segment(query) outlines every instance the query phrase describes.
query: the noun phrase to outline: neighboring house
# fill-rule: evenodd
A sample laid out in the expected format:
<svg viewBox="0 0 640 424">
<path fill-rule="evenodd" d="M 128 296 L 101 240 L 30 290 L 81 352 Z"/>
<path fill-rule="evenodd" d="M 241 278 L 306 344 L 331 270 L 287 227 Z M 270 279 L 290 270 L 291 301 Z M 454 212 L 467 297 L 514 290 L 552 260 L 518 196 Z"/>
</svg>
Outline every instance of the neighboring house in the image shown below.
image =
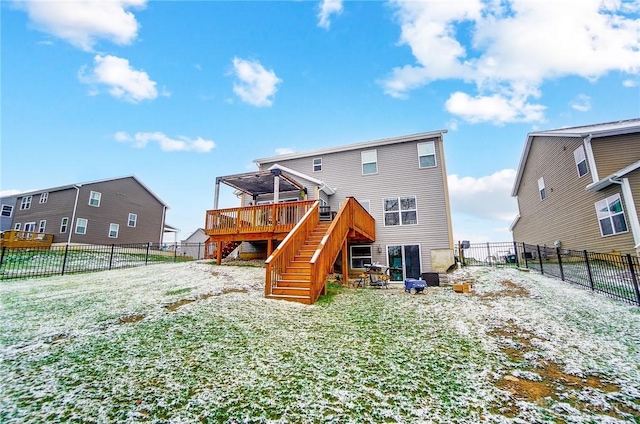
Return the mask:
<svg viewBox="0 0 640 424">
<path fill-rule="evenodd" d="M 17 199 L 15 195 L 13 196 L 8 196 L 0 198 L 0 231 L 4 231 L 12 229 L 12 223 L 13 215 L 15 211 L 15 207 Z"/>
<path fill-rule="evenodd" d="M 233 187 L 241 197 L 240 226 L 259 226 L 261 222 L 298 222 L 309 207 L 297 210 L 295 205 L 304 205 L 312 201 L 319 201 L 322 219 L 332 220 L 347 200 L 354 199 L 361 206 L 350 209 L 362 219 L 361 227 L 357 219 L 347 237 L 346 251 L 338 259 L 338 265 L 346 258 L 349 275 L 358 274 L 365 269 L 364 265 L 376 262 L 392 268 L 390 275 L 393 281 L 401 281 L 407 278 L 420 278 L 423 272 L 444 271 L 454 263 L 452 232 L 443 145 L 443 130 L 271 157 L 254 160 L 260 170 L 256 172 L 220 177 L 216 180 L 214 211 L 208 211 L 206 231 L 212 241 L 243 241 L 242 252 L 263 250 L 265 256 L 272 252 L 271 243 L 283 239 L 291 229 L 283 227 L 283 233 L 274 232 L 261 239 L 259 233 L 251 234 L 251 238 L 242 238 L 242 234 L 225 238 L 215 226 L 237 221 L 228 214 L 222 217 L 216 211 L 220 182 Z M 281 215 L 274 220 L 269 208 L 275 202 Z M 364 229 L 369 219 L 372 227 L 370 231 Z M 332 270 L 332 256 L 328 260 Z"/>
<path fill-rule="evenodd" d="M 122 177 L 50 188 L 16 195 L 17 199 L 13 214 L 12 229 L 26 231 L 53 234 L 53 243 L 93 244 L 160 243 L 163 235 L 167 205 L 135 176 Z"/>
<path fill-rule="evenodd" d="M 623 121 L 528 133 L 512 193 L 517 198 L 519 213 L 511 227 L 515 241 L 554 247 L 559 245 L 561 249 L 640 254 L 640 226 L 637 213 L 640 209 L 640 118 Z"/>
<path fill-rule="evenodd" d="M 203 259 L 205 256 L 205 243 L 209 238 L 205 232 L 203 228 L 198 228 L 188 237 L 180 242 L 181 254 L 195 259 Z"/>
</svg>

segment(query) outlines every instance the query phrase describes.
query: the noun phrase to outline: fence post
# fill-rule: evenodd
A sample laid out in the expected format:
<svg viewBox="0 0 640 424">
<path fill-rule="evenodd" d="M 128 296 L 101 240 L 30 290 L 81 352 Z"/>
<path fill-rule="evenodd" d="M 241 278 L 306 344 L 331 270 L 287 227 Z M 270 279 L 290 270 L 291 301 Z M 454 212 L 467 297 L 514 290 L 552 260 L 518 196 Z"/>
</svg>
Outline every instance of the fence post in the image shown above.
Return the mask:
<svg viewBox="0 0 640 424">
<path fill-rule="evenodd" d="M 491 256 L 491 252 L 489 242 L 486 243 L 487 249 L 487 257 L 489 261 L 490 265 L 494 266 L 493 265 L 493 262 Z"/>
<path fill-rule="evenodd" d="M 148 242 L 147 245 L 145 261 L 145 265 L 148 265 L 149 254 L 151 245 L 151 242 Z"/>
<path fill-rule="evenodd" d="M 114 248 L 115 244 L 112 244 L 110 254 L 109 266 L 109 270 L 113 269 L 112 268 L 112 264 L 114 252 Z"/>
<path fill-rule="evenodd" d="M 587 269 L 590 285 L 590 286 L 593 292 L 595 289 L 594 284 L 593 277 L 590 264 L 588 257 L 588 253 L 585 249 L 584 251 L 585 261 Z"/>
<path fill-rule="evenodd" d="M 195 259 L 199 260 L 201 259 L 200 257 L 201 251 L 201 247 L 202 243 L 200 241 L 198 244 L 198 251 L 197 258 Z"/>
<path fill-rule="evenodd" d="M 5 254 L 6 246 L 2 246 L 2 250 L 0 256 L 0 268 L 2 265 Z"/>
<path fill-rule="evenodd" d="M 636 296 L 636 302 L 640 307 L 640 289 L 638 283 L 637 277 L 634 270 L 634 265 L 630 254 L 627 254 L 627 259 L 632 278 Z"/>
<path fill-rule="evenodd" d="M 540 250 L 540 246 L 536 244 L 538 256 L 539 261 L 540 269 L 541 274 L 544 274 L 542 260 L 542 258 Z"/>
<path fill-rule="evenodd" d="M 563 269 L 561 256 L 559 247 L 556 247 L 556 253 L 557 255 L 560 272 L 561 280 L 564 281 L 565 281 Z"/>
<path fill-rule="evenodd" d="M 525 268 L 529 269 L 528 268 L 528 261 L 526 247 L 526 245 L 523 241 L 522 244 L 523 248 L 523 252 L 525 263 Z"/>
<path fill-rule="evenodd" d="M 64 275 L 65 272 L 67 259 L 69 246 L 70 245 L 66 244 L 62 267 L 61 274 L 62 275 Z"/>
<path fill-rule="evenodd" d="M 174 262 L 177 262 L 177 246 L 178 248 L 177 242 L 175 242 L 174 247 Z"/>
<path fill-rule="evenodd" d="M 513 241 L 514 251 L 516 263 L 516 267 L 518 268 L 520 267 L 519 262 L 518 248 L 517 245 L 516 241 Z"/>
</svg>

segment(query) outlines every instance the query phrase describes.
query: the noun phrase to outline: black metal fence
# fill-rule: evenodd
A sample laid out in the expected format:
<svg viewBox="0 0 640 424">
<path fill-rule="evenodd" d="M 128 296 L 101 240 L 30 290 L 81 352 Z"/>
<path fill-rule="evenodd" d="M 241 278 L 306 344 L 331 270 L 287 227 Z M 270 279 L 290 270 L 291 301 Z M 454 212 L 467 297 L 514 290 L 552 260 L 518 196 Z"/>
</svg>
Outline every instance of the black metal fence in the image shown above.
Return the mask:
<svg viewBox="0 0 640 424">
<path fill-rule="evenodd" d="M 203 243 L 181 244 L 173 244 L 160 246 L 149 243 L 144 244 L 108 245 L 79 245 L 26 248 L 11 248 L 4 246 L 0 249 L 0 280 L 9 279 L 71 274 L 134 267 L 162 263 L 194 260 L 204 258 L 207 254 L 206 250 L 207 246 Z"/>
<path fill-rule="evenodd" d="M 508 266 L 532 269 L 546 275 L 552 276 L 619 300 L 640 306 L 640 257 L 627 254 L 607 254 L 572 250 L 514 242 L 458 244 L 458 259 L 462 266 Z"/>
</svg>

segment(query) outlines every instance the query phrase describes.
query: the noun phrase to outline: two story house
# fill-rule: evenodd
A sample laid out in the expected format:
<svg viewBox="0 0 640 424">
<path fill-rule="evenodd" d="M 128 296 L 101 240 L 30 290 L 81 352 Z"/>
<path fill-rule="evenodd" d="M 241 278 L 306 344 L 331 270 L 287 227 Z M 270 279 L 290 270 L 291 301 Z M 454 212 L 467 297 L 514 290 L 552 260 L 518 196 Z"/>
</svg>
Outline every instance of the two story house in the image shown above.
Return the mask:
<svg viewBox="0 0 640 424">
<path fill-rule="evenodd" d="M 528 133 L 512 193 L 517 198 L 519 213 L 511 227 L 514 240 L 551 247 L 559 246 L 563 249 L 592 251 L 605 253 L 612 252 L 640 254 L 640 225 L 638 221 L 638 211 L 640 207 L 640 118 L 622 121 Z"/>
<path fill-rule="evenodd" d="M 167 205 L 134 175 L 76 184 L 72 184 L 24 193 L 17 195 L 12 220 L 12 229 L 19 231 L 53 234 L 53 243 L 94 244 L 160 243 L 163 235 Z"/>
<path fill-rule="evenodd" d="M 217 177 L 214 210 L 208 211 L 205 230 L 211 241 L 242 242 L 242 253 L 263 253 L 269 265 L 274 253 L 290 240 L 290 234 L 317 203 L 317 220 L 306 232 L 326 244 L 335 238 L 335 245 L 322 264 L 332 273 L 336 258 L 345 277 L 362 272 L 366 264 L 379 263 L 390 268 L 391 281 L 401 281 L 407 278 L 420 278 L 423 272 L 444 271 L 453 263 L 453 243 L 443 143 L 443 134 L 447 132 L 442 130 L 270 157 L 253 160 L 258 168 L 257 172 Z M 233 210 L 218 210 L 217 203 L 220 183 L 234 188 L 241 199 L 241 207 Z M 312 261 L 315 250 L 318 256 L 323 249 L 307 245 Z M 289 266 L 285 264 L 282 272 L 286 274 Z M 334 237 L 333 230 L 340 231 L 339 236 Z M 267 288 L 266 295 L 274 294 Z"/>
</svg>

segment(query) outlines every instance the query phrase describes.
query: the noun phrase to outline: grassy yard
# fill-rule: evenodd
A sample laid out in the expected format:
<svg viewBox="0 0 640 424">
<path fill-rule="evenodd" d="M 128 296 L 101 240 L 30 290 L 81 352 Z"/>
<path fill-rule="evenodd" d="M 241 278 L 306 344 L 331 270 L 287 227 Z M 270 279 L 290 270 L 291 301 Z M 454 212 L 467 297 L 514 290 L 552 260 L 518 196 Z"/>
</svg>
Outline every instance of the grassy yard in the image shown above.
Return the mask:
<svg viewBox="0 0 640 424">
<path fill-rule="evenodd" d="M 335 286 L 314 306 L 263 299 L 264 269 L 192 262 L 0 283 L 0 374 L 0 422 L 121 422 L 302 423 L 331 422 L 530 423 L 535 422 L 640 423 L 640 309 L 604 298 L 553 279 L 512 269 L 478 269 L 456 273 L 455 279 L 476 281 L 471 294 L 455 294 L 450 287 L 429 288 L 424 294 L 412 296 L 400 290 L 348 289 Z"/>
</svg>

